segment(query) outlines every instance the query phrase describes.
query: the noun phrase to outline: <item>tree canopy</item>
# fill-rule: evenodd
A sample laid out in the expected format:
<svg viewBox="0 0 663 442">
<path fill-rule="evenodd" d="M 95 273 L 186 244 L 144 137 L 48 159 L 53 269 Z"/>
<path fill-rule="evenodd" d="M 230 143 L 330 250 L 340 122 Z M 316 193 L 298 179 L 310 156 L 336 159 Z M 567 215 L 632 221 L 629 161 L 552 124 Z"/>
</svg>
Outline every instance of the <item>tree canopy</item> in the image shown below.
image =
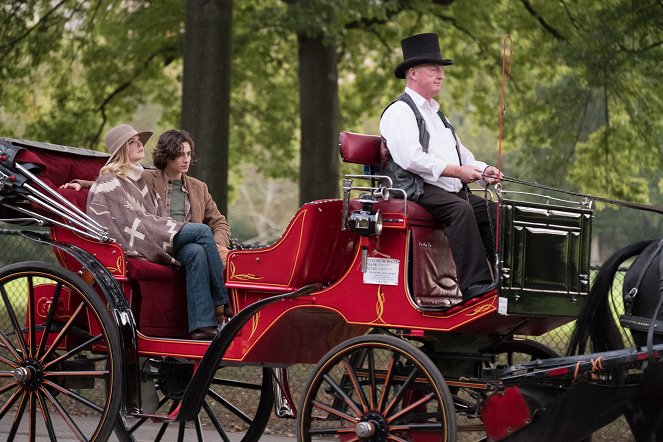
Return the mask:
<svg viewBox="0 0 663 442">
<path fill-rule="evenodd" d="M 299 87 L 301 76 L 321 74 L 304 66 L 297 46 L 305 36 L 335 52 L 339 129 L 374 131 L 381 111 L 404 85 L 393 77 L 393 68 L 401 59 L 400 38 L 419 32 L 438 32 L 444 56 L 455 60 L 447 73 L 442 104 L 454 122 L 478 144 L 471 149 L 494 156 L 498 116 L 502 39 L 507 32 L 513 37 L 513 73 L 508 86 L 504 147 L 509 168 L 504 173 L 588 193 L 634 201 L 660 203 L 659 171 L 662 165 L 663 133 L 663 102 L 659 82 L 663 61 L 663 3 L 659 0 L 589 0 L 581 2 L 530 0 L 477 0 L 470 2 L 447 0 L 244 0 L 233 4 L 229 153 L 230 171 L 235 180 L 241 163 L 254 163 L 260 171 L 272 176 L 297 176 L 301 124 Z M 150 122 L 162 128 L 179 125 L 185 0 L 138 1 L 126 0 L 9 0 L 0 5 L 0 81 L 0 127 L 2 134 L 96 148 L 101 146 L 103 133 L 114 124 L 136 118 L 145 106 L 159 110 Z"/>
</svg>

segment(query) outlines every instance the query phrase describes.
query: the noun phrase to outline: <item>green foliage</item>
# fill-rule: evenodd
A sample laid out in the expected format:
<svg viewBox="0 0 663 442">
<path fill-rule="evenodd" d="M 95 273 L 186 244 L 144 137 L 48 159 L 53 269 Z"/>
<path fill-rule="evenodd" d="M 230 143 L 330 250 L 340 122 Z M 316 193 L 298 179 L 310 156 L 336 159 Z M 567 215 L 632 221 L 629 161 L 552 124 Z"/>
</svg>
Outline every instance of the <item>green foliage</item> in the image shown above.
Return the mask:
<svg viewBox="0 0 663 442">
<path fill-rule="evenodd" d="M 44 1 L 14 2 L 0 9 L 2 22 L 12 22 L 11 35 L 3 35 L 0 45 L 9 58 L 2 65 L 2 82 L 4 86 L 0 94 L 3 111 L 24 123 L 21 127 L 7 127 L 5 134 L 87 147 L 96 147 L 100 145 L 104 131 L 121 121 L 130 120 L 138 106 L 147 103 L 159 103 L 167 109 L 173 106 L 179 107 L 178 85 L 166 67 L 179 56 L 183 29 L 183 5 L 181 1 L 167 0 L 158 2 L 98 0 L 93 2 L 64 0 L 59 2 Z"/>
<path fill-rule="evenodd" d="M 297 35 L 318 38 L 337 48 L 342 129 L 376 132 L 380 112 L 402 89 L 403 83 L 393 77 L 393 67 L 401 61 L 400 38 L 418 32 L 438 32 L 444 56 L 455 60 L 447 71 L 442 102 L 466 144 L 492 160 L 497 131 L 504 34 L 513 36 L 513 73 L 507 84 L 507 110 L 504 123 L 507 175 L 609 197 L 646 202 L 660 201 L 660 190 L 650 177 L 663 166 L 663 97 L 660 92 L 660 73 L 663 67 L 663 6 L 657 0 L 590 0 L 582 2 L 531 0 L 426 1 L 422 0 L 245 0 L 234 3 L 230 164 L 255 163 L 260 172 L 273 176 L 296 176 L 299 120 Z M 9 0 L 0 7 L 0 56 L 0 128 L 3 134 L 84 146 L 100 146 L 105 129 L 121 121 L 131 120 L 146 103 L 161 110 L 160 125 L 173 126 L 179 122 L 184 0 L 138 1 L 104 0 Z"/>
</svg>

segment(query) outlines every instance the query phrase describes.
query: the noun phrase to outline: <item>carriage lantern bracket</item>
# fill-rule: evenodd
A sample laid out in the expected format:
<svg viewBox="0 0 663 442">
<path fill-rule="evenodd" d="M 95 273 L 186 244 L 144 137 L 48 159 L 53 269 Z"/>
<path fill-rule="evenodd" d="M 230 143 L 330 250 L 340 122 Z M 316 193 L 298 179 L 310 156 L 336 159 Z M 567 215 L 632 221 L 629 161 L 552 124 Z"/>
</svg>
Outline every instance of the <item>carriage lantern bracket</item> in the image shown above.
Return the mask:
<svg viewBox="0 0 663 442">
<path fill-rule="evenodd" d="M 378 202 L 378 198 L 388 200 L 390 196 L 391 184 L 391 178 L 384 176 L 354 175 L 346 175 L 343 181 L 343 200 L 342 219 L 341 230 L 349 230 L 363 236 L 379 236 L 382 230 L 383 221 L 381 211 L 373 211 L 373 205 Z M 374 181 L 382 179 L 386 180 L 387 186 L 370 187 L 358 186 L 353 186 L 352 178 L 359 178 Z M 357 200 L 362 204 L 362 209 L 349 212 L 350 192 L 353 190 L 359 190 L 365 192 L 360 194 Z"/>
<path fill-rule="evenodd" d="M 373 194 L 367 193 L 363 193 L 359 195 L 358 200 L 362 205 L 362 209 L 353 211 L 349 215 L 347 222 L 349 230 L 363 236 L 379 236 L 382 231 L 383 223 L 382 213 L 378 210 L 373 212 L 373 206 L 378 200 Z"/>
</svg>

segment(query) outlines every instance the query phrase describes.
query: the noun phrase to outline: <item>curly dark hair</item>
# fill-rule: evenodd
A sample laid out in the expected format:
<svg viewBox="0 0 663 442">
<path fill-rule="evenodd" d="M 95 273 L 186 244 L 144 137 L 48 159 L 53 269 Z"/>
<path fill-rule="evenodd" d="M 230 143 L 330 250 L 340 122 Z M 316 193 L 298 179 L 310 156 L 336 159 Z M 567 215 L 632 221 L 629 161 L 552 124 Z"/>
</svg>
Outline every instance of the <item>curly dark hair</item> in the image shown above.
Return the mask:
<svg viewBox="0 0 663 442">
<path fill-rule="evenodd" d="M 192 162 L 193 164 L 195 160 L 194 142 L 190 135 L 187 131 L 179 129 L 172 129 L 165 132 L 160 136 L 155 149 L 153 152 L 153 161 L 154 165 L 157 169 L 164 170 L 166 167 L 168 161 L 176 159 L 181 153 L 183 143 L 188 142 L 191 148 Z"/>
</svg>

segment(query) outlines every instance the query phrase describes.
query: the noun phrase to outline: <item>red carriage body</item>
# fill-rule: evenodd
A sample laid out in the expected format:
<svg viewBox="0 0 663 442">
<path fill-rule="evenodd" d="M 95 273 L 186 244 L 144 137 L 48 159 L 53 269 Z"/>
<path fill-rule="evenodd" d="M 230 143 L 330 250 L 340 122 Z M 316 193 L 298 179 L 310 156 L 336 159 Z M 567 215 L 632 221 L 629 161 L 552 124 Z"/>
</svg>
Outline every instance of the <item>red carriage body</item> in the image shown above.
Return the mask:
<svg viewBox="0 0 663 442">
<path fill-rule="evenodd" d="M 353 384 L 356 392 L 368 387 L 370 394 L 361 400 L 366 415 L 376 415 L 355 428 L 356 436 L 370 438 L 394 424 L 368 410 L 394 406 L 398 399 L 408 414 L 423 407 L 423 416 L 431 396 L 442 420 L 427 428 L 426 419 L 405 425 L 413 441 L 439 440 L 437 429 L 455 428 L 454 404 L 447 388 L 474 390 L 487 397 L 499 389 L 500 382 L 482 380 L 484 368 L 498 353 L 520 351 L 519 344 L 510 344 L 513 334 L 539 335 L 574 319 L 588 288 L 591 211 L 585 207 L 574 208 L 528 203 L 506 202 L 502 213 L 509 223 L 500 230 L 500 289 L 458 303 L 457 278 L 442 226 L 436 225 L 427 211 L 413 202 L 387 198 L 389 187 L 379 183 L 380 177 L 372 176 L 349 176 L 344 183 L 344 198 L 310 202 L 300 207 L 280 239 L 270 246 L 233 250 L 228 256 L 225 274 L 234 312 L 248 312 L 253 306 L 275 300 L 249 316 L 231 337 L 220 361 L 223 366 L 285 367 L 297 363 L 320 363 L 304 401 L 300 431 L 315 428 L 312 409 L 318 406 L 338 418 L 354 407 L 351 403 L 321 406 L 318 399 L 335 363 L 346 369 L 338 382 L 339 394 Z M 182 271 L 126 256 L 117 243 L 95 239 L 70 227 L 75 226 L 66 214 L 59 213 L 65 222 L 51 224 L 51 240 L 79 247 L 94 256 L 117 280 L 136 324 L 134 348 L 136 357 L 158 359 L 158 376 L 167 369 L 193 373 L 181 360 L 203 367 L 210 356 L 210 342 L 188 340 L 185 285 Z M 44 184 L 54 189 L 74 178 L 93 179 L 106 160 L 106 155 L 38 143 L 10 140 L 19 150 L 15 162 L 31 164 Z M 35 316 L 26 315 L 26 326 L 37 331 L 27 342 L 38 342 L 49 321 L 49 306 L 55 302 L 55 320 L 64 321 L 75 314 L 78 303 L 75 287 L 60 292 L 37 287 L 32 293 Z M 380 138 L 347 133 L 341 137 L 341 155 L 345 161 L 370 166 L 378 163 Z M 56 254 L 61 265 L 91 282 L 104 301 L 113 304 L 85 260 L 56 245 Z M 400 370 L 415 366 L 418 376 L 397 373 L 394 363 L 380 371 L 371 362 L 374 352 L 387 352 Z M 502 401 L 484 401 L 481 409 L 467 406 L 467 413 L 493 422 Z M 156 383 L 176 400 L 169 414 L 151 418 L 168 421 L 177 417 L 182 394 L 174 395 L 174 388 L 163 379 Z M 375 398 L 391 381 L 407 391 L 389 404 Z M 87 191 L 57 190 L 67 200 L 84 211 Z M 107 332 L 92 308 L 87 317 L 89 333 Z M 278 394 L 289 398 L 284 371 L 274 373 Z M 47 339 L 61 351 L 69 351 L 83 341 Z M 245 440 L 257 440 L 266 420 L 250 427 Z M 555 354 L 527 345 L 522 353 L 547 358 Z M 113 343 L 110 332 L 106 344 L 93 343 L 92 351 L 101 352 Z M 363 336 L 370 330 L 385 330 L 388 335 L 367 339 Z M 138 398 L 137 410 L 128 410 L 136 417 L 147 417 Z M 353 186 L 351 179 L 369 179 L 370 187 Z M 493 424 L 492 435 L 503 434 L 505 427 Z M 368 191 L 370 195 L 350 198 L 352 191 Z M 362 378 L 385 387 L 362 386 Z M 446 264 L 436 263 L 441 251 L 447 255 Z M 510 400 L 520 403 L 524 400 L 509 390 Z M 308 288 L 311 293 L 305 296 L 289 296 Z M 272 389 L 270 378 L 257 389 Z M 270 404 L 262 395 L 259 408 Z M 523 412 L 521 425 L 531 417 Z M 417 343 L 416 347 L 393 335 Z"/>
<path fill-rule="evenodd" d="M 496 291 L 449 308 L 440 309 L 414 276 L 433 271 L 424 256 L 432 246 L 447 247 L 441 226 L 436 226 L 428 212 L 416 203 L 395 199 L 378 202 L 373 209 L 382 212 L 383 230 L 381 235 L 363 237 L 342 227 L 342 199 L 313 201 L 300 207 L 280 239 L 272 245 L 255 249 L 231 251 L 227 261 L 226 284 L 231 294 L 234 311 L 238 311 L 262 298 L 296 290 L 309 284 L 320 283 L 325 287 L 312 296 L 278 303 L 264 308 L 237 336 L 224 357 L 227 361 L 276 365 L 317 362 L 328 350 L 346 339 L 363 334 L 371 327 L 409 330 L 409 333 L 447 332 L 496 335 L 514 334 L 537 335 L 544 333 L 572 319 L 566 316 L 529 317 L 524 323 L 521 316 L 506 315 L 498 313 L 498 295 Z M 181 271 L 135 258 L 126 258 L 117 243 L 94 241 L 61 226 L 53 226 L 50 233 L 53 239 L 78 246 L 92 253 L 120 281 L 137 320 L 141 354 L 180 354 L 189 357 L 201 357 L 207 346 L 187 340 L 185 282 Z M 92 179 L 105 161 L 105 156 L 61 155 L 57 152 L 33 147 L 18 161 L 28 161 L 45 167 L 39 177 L 56 188 L 72 179 Z M 380 139 L 345 133 L 344 156 L 345 161 L 372 163 Z M 362 247 L 368 256 L 392 260 L 395 266 L 393 280 L 385 284 L 364 281 L 365 273 L 361 271 Z M 85 211 L 87 190 L 57 189 L 63 196 Z M 62 265 L 75 272 L 81 271 L 81 264 L 56 248 L 57 256 Z M 361 204 L 354 200 L 350 202 L 350 210 L 360 210 Z M 305 332 L 314 329 L 320 332 L 314 334 Z"/>
</svg>

